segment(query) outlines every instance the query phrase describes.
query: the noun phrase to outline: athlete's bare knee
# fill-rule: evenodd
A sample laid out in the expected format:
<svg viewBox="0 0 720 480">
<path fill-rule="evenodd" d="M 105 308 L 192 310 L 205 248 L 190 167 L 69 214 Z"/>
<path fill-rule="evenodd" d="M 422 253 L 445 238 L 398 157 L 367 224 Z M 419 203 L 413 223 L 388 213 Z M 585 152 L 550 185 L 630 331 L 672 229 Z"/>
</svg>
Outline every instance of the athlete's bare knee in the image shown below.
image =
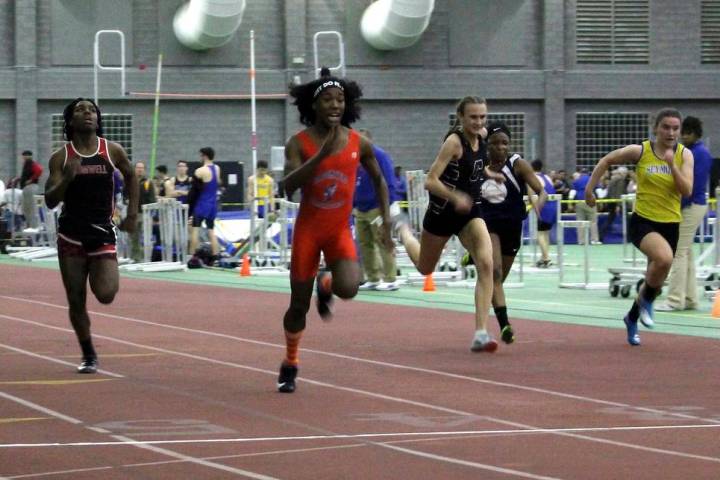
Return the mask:
<svg viewBox="0 0 720 480">
<path fill-rule="evenodd" d="M 672 265 L 672 260 L 673 260 L 672 256 L 668 255 L 660 255 L 653 259 L 652 262 L 653 268 L 660 272 L 665 272 L 663 273 L 669 272 Z"/>
<path fill-rule="evenodd" d="M 428 275 L 433 273 L 436 266 L 432 265 L 427 265 L 421 264 L 417 266 L 417 268 L 418 272 L 423 275 Z"/>
<path fill-rule="evenodd" d="M 292 306 L 286 311 L 283 322 L 284 328 L 287 331 L 291 333 L 297 333 L 305 329 L 307 309 L 300 308 L 296 306 Z"/>
<path fill-rule="evenodd" d="M 86 312 L 86 303 L 84 299 L 80 298 L 70 298 L 68 301 L 69 312 L 71 317 L 83 314 Z"/>
<path fill-rule="evenodd" d="M 357 295 L 358 289 L 358 285 L 354 283 L 346 283 L 333 282 L 333 293 L 337 296 L 342 299 L 349 299 L 353 298 Z"/>
<path fill-rule="evenodd" d="M 287 310 L 283 319 L 283 325 L 288 332 L 295 333 L 305 330 L 305 320 L 308 310 L 310 310 L 310 304 L 309 299 L 307 302 L 295 300 L 291 302 Z"/>
<path fill-rule="evenodd" d="M 493 278 L 494 283 L 502 283 L 504 275 L 503 274 L 502 266 L 499 265 L 497 266 L 494 265 L 492 268 L 492 272 Z"/>
<path fill-rule="evenodd" d="M 112 303 L 116 294 L 116 290 L 108 290 L 106 291 L 94 292 L 96 298 L 99 302 L 104 304 L 108 304 Z"/>
<path fill-rule="evenodd" d="M 499 271 L 500 278 L 502 278 L 502 265 L 500 264 L 496 267 L 493 260 L 491 253 L 487 251 L 483 251 L 482 249 L 478 249 L 473 256 L 473 257 L 478 274 L 491 275 L 495 275 L 494 270 L 497 268 Z"/>
</svg>

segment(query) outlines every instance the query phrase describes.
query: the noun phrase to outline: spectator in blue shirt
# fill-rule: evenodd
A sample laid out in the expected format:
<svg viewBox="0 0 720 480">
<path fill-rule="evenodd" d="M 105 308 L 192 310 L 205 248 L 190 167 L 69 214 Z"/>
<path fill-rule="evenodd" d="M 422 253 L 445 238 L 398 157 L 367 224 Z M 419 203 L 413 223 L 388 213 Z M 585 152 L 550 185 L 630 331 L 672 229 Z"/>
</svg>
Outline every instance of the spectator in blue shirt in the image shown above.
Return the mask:
<svg viewBox="0 0 720 480">
<path fill-rule="evenodd" d="M 584 202 L 585 198 L 585 188 L 590 179 L 589 173 L 585 170 L 581 170 L 573 182 L 572 188 L 576 192 L 574 200 L 580 201 L 575 204 L 576 219 L 580 221 L 590 221 L 590 238 L 592 244 L 600 244 L 597 223 L 597 206 L 590 207 Z M 578 244 L 583 243 L 585 236 L 584 230 L 578 227 Z"/>
<path fill-rule="evenodd" d="M 674 258 L 669 276 L 669 285 L 666 303 L 657 305 L 655 309 L 659 311 L 694 310 L 698 308 L 698 301 L 695 266 L 692 249 L 696 231 L 703 220 L 707 211 L 707 205 L 706 196 L 710 170 L 713 159 L 707 148 L 701 140 L 703 129 L 701 120 L 692 116 L 688 116 L 682 121 L 681 132 L 682 144 L 689 148 L 694 158 L 693 181 L 693 188 L 690 197 L 682 198 L 682 219 L 679 229 L 679 235 L 676 253 Z"/>
<path fill-rule="evenodd" d="M 360 285 L 359 290 L 373 290 L 390 291 L 399 289 L 396 282 L 396 263 L 394 255 L 383 246 L 381 225 L 382 219 L 380 210 L 372 181 L 366 170 L 361 165 L 358 170 L 355 193 L 353 202 L 355 221 L 355 231 L 360 250 L 365 278 L 365 282 Z M 375 156 L 388 186 L 389 200 L 391 204 L 398 200 L 392 160 L 389 154 L 374 144 L 372 146 Z M 360 133 L 372 142 L 371 133 L 367 130 L 361 128 Z M 396 204 L 391 210 L 397 208 Z"/>
<path fill-rule="evenodd" d="M 535 265 L 539 268 L 548 268 L 552 263 L 549 256 L 550 234 L 552 228 L 557 220 L 557 200 L 546 201 L 537 219 L 537 240 L 541 253 L 541 257 Z M 548 195 L 557 194 L 552 181 L 543 171 L 543 163 L 539 158 L 530 163 L 536 175 L 540 180 L 543 185 L 545 191 Z"/>
</svg>

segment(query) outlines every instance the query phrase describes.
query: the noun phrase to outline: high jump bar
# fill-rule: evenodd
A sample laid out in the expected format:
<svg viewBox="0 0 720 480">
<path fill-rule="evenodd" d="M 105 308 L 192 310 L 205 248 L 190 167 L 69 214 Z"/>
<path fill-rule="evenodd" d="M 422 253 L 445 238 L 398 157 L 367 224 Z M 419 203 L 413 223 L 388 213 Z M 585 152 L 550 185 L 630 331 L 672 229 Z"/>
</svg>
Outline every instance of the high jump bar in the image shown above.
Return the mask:
<svg viewBox="0 0 720 480">
<path fill-rule="evenodd" d="M 162 98 L 197 98 L 220 99 L 251 99 L 253 95 L 249 94 L 219 93 L 167 93 L 145 92 L 126 92 L 126 96 L 147 97 L 154 97 L 158 96 Z M 255 94 L 256 98 L 264 98 L 269 99 L 278 98 L 285 98 L 289 95 L 286 93 L 271 93 L 269 94 Z"/>
</svg>

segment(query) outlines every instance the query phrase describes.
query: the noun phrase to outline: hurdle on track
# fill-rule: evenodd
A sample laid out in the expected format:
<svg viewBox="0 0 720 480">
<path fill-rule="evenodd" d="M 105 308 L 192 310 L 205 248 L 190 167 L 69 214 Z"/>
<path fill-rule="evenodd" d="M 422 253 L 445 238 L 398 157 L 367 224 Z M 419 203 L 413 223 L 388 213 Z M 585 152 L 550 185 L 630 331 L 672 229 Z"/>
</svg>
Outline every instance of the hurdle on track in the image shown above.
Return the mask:
<svg viewBox="0 0 720 480">
<path fill-rule="evenodd" d="M 35 229 L 27 228 L 23 230 L 23 234 L 30 236 L 32 247 L 7 247 L 11 257 L 29 261 L 48 261 L 57 260 L 57 222 L 59 207 L 50 210 L 45 203 L 44 195 L 35 195 L 34 200 L 37 213 L 39 220 L 38 228 Z"/>
<path fill-rule="evenodd" d="M 528 252 L 522 252 L 523 248 L 518 253 L 518 259 L 522 262 L 526 256 L 531 259 L 531 267 L 533 272 L 546 273 L 556 272 L 558 268 L 539 268 L 535 269 L 535 265 L 538 260 L 538 252 L 539 248 L 537 240 L 538 236 L 537 221 L 538 218 L 534 208 L 530 208 L 528 212 L 528 236 L 523 243 L 523 245 L 532 245 L 532 250 Z M 556 217 L 558 221 L 562 218 L 562 195 L 558 194 L 549 194 L 546 201 L 556 201 Z M 550 257 L 558 258 L 556 253 L 550 252 Z M 527 195 L 525 196 L 526 203 L 528 201 Z"/>
<path fill-rule="evenodd" d="M 188 205 L 183 204 L 174 199 L 161 198 L 157 203 L 142 205 L 143 262 L 138 264 L 122 265 L 123 270 L 162 271 L 185 270 L 188 257 Z M 161 262 L 151 262 L 154 247 L 153 236 L 153 226 L 157 219 L 159 234 L 158 243 L 161 249 Z"/>
<path fill-rule="evenodd" d="M 557 240 L 558 256 L 559 288 L 584 289 L 606 289 L 607 285 L 603 283 L 590 283 L 590 276 L 589 254 L 590 244 L 590 238 L 589 221 L 567 220 L 561 220 L 557 222 L 558 226 Z M 582 232 L 583 254 L 583 282 L 565 282 L 564 245 L 564 228 L 576 228 L 578 232 Z"/>
<path fill-rule="evenodd" d="M 282 198 L 265 198 L 255 197 L 250 204 L 250 225 L 248 237 L 233 256 L 239 261 L 246 253 L 249 257 L 253 268 L 252 275 L 268 276 L 287 275 L 289 271 L 292 239 L 290 234 L 299 210 L 299 204 Z M 266 205 L 273 201 L 277 207 L 271 212 L 266 211 L 263 218 L 259 218 L 257 212 L 257 200 L 264 200 Z"/>
<path fill-rule="evenodd" d="M 625 194 L 621 195 L 622 232 L 623 240 L 623 261 L 626 263 L 630 263 L 634 266 L 645 263 L 645 259 L 638 259 L 636 250 L 628 240 L 628 218 L 633 212 L 636 199 L 636 194 L 633 193 L 629 194 Z M 629 246 L 631 250 L 631 255 L 628 259 L 627 252 Z"/>
</svg>

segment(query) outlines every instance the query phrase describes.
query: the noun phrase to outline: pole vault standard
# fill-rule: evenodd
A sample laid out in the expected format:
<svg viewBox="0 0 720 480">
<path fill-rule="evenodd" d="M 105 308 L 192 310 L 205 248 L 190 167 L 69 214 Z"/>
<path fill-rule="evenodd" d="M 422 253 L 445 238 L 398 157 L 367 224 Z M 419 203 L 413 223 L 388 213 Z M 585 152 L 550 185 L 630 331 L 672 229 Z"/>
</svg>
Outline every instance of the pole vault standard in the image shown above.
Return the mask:
<svg viewBox="0 0 720 480">
<path fill-rule="evenodd" d="M 94 63 L 93 70 L 94 97 L 95 104 L 99 105 L 99 70 L 114 71 L 119 71 L 121 76 L 121 95 L 124 95 L 125 89 L 125 40 L 124 33 L 119 30 L 100 30 L 95 33 L 93 49 L 93 59 Z M 100 59 L 100 37 L 104 35 L 117 35 L 120 40 L 120 67 L 111 67 L 102 65 Z"/>
<path fill-rule="evenodd" d="M 249 72 L 251 91 L 250 95 L 251 105 L 251 141 L 252 163 L 252 174 L 255 178 L 253 185 L 252 199 L 250 203 L 250 217 L 251 221 L 250 236 L 250 251 L 255 251 L 256 247 L 254 239 L 255 235 L 255 225 L 256 211 L 255 207 L 257 199 L 257 143 L 256 120 L 256 88 L 255 80 L 256 76 L 255 65 L 255 49 L 254 30 L 250 30 L 250 68 Z"/>
<path fill-rule="evenodd" d="M 156 87 L 154 107 L 152 130 L 150 164 L 148 174 L 151 179 L 155 171 L 155 165 L 157 153 L 157 142 L 158 132 L 160 99 L 161 87 L 162 65 L 163 56 L 161 52 L 158 56 L 158 62 L 156 80 Z"/>
</svg>

